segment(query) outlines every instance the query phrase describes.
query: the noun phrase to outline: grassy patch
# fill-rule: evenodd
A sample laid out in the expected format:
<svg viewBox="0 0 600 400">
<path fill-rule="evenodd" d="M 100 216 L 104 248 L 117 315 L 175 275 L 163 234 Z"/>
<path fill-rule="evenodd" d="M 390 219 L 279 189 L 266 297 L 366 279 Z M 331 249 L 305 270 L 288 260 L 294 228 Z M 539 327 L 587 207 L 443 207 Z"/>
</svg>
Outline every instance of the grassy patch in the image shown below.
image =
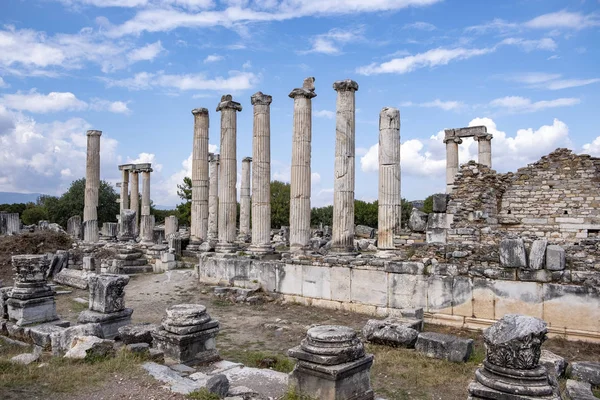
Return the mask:
<svg viewBox="0 0 600 400">
<path fill-rule="evenodd" d="M 220 397 L 216 394 L 209 392 L 206 388 L 202 388 L 202 389 L 190 393 L 186 396 L 188 399 L 199 400 L 220 400 Z"/>
<path fill-rule="evenodd" d="M 222 352 L 223 357 L 229 360 L 242 363 L 246 366 L 257 368 L 266 368 L 281 372 L 288 373 L 292 371 L 295 364 L 291 359 L 283 355 L 259 351 L 246 350 L 238 351 L 229 350 Z"/>
<path fill-rule="evenodd" d="M 212 305 L 216 307 L 229 307 L 234 305 L 235 304 L 227 300 L 219 298 L 217 298 L 211 300 Z"/>
<path fill-rule="evenodd" d="M 315 398 L 302 394 L 298 393 L 295 387 L 288 389 L 288 390 L 281 399 L 282 400 L 316 400 Z"/>
<path fill-rule="evenodd" d="M 72 299 L 71 300 L 69 307 L 71 311 L 75 313 L 79 313 L 89 308 L 87 304 L 83 304 L 75 301 Z"/>
<path fill-rule="evenodd" d="M 600 398 L 600 387 L 596 387 L 598 388 L 594 388 L 592 391 L 595 397 Z"/>
</svg>

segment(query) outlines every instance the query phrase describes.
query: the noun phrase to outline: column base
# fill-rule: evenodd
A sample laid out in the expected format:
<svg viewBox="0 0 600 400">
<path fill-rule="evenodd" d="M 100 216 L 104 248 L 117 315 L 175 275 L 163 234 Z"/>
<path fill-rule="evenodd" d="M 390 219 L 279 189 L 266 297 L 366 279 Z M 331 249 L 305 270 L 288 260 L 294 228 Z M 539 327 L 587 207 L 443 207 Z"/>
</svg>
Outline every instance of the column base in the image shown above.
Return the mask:
<svg viewBox="0 0 600 400">
<path fill-rule="evenodd" d="M 131 324 L 131 316 L 134 310 L 130 308 L 126 308 L 120 311 L 109 313 L 105 313 L 89 310 L 85 310 L 80 313 L 77 321 L 79 324 L 94 323 L 99 323 L 102 329 L 103 335 L 105 339 L 113 339 L 119 335 L 118 329 L 123 326 Z"/>
<path fill-rule="evenodd" d="M 236 244 L 232 243 L 228 243 L 224 242 L 226 243 L 218 243 L 215 247 L 215 251 L 218 253 L 224 253 L 228 254 L 237 252 L 238 251 L 238 247 Z"/>
<path fill-rule="evenodd" d="M 247 249 L 252 253 L 258 255 L 266 255 L 274 253 L 274 248 L 270 245 L 260 244 L 258 245 L 252 245 Z"/>
</svg>

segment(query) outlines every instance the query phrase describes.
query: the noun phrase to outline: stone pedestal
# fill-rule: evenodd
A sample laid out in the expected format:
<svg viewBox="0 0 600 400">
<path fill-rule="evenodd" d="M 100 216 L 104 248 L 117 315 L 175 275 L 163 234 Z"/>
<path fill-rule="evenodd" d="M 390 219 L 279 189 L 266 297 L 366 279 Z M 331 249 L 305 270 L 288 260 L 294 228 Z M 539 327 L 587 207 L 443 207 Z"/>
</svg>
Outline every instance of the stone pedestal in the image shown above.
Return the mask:
<svg viewBox="0 0 600 400">
<path fill-rule="evenodd" d="M 129 276 L 123 275 L 105 274 L 107 275 L 94 275 L 89 277 L 89 310 L 82 311 L 78 318 L 78 323 L 82 324 L 91 323 L 99 323 L 102 329 L 103 335 L 105 339 L 114 339 L 118 334 L 118 329 L 123 326 L 130 324 L 133 310 L 125 307 L 125 294 L 124 287 L 129 283 Z"/>
<path fill-rule="evenodd" d="M 177 233 L 179 230 L 178 220 L 176 216 L 169 216 L 165 218 L 165 238 L 168 238 L 170 234 L 171 235 Z"/>
<path fill-rule="evenodd" d="M 232 253 L 238 250 L 235 243 L 236 237 L 237 197 L 236 183 L 237 177 L 237 160 L 236 156 L 237 128 L 237 119 L 236 112 L 241 111 L 243 107 L 237 102 L 233 101 L 231 95 L 223 95 L 216 111 L 221 111 L 221 139 L 219 200 L 218 223 L 218 243 L 216 247 L 216 251 L 222 253 Z"/>
<path fill-rule="evenodd" d="M 294 99 L 293 133 L 292 144 L 292 156 L 290 190 L 290 250 L 294 252 L 310 251 L 309 241 L 311 236 L 310 221 L 311 208 L 310 204 L 311 190 L 311 151 L 312 129 L 312 98 L 316 97 L 313 76 L 305 79 L 302 87 L 292 90 L 289 97 Z"/>
<path fill-rule="evenodd" d="M 136 211 L 129 209 L 121 211 L 121 216 L 120 229 L 118 237 L 118 241 L 130 241 L 135 239 L 136 229 L 137 231 L 136 224 L 137 215 Z"/>
<path fill-rule="evenodd" d="M 209 116 L 208 109 L 204 108 L 198 108 L 191 111 L 194 116 L 194 131 L 192 161 L 192 187 L 190 237 L 190 242 L 202 242 L 206 240 L 208 228 L 208 209 L 209 187 L 209 170 L 208 159 L 209 153 L 208 149 L 209 145 Z"/>
<path fill-rule="evenodd" d="M 238 242 L 243 243 L 249 242 L 251 238 L 250 227 L 251 197 L 250 179 L 251 177 L 251 169 L 252 157 L 245 157 L 242 161 L 241 181 L 240 192 L 240 217 Z"/>
<path fill-rule="evenodd" d="M 115 239 L 118 235 L 119 231 L 119 227 L 117 223 L 111 222 L 106 222 L 102 224 L 101 235 L 103 239 L 108 240 Z"/>
<path fill-rule="evenodd" d="M 394 236 L 401 230 L 401 202 L 400 131 L 400 113 L 398 109 L 385 107 L 380 113 L 379 124 L 379 180 L 378 203 L 378 232 L 377 247 L 381 250 L 394 249 Z"/>
<path fill-rule="evenodd" d="M 89 242 L 98 242 L 99 238 L 97 213 L 100 179 L 100 139 L 102 132 L 97 130 L 87 130 L 87 149 L 86 172 L 86 182 L 84 204 L 83 227 L 84 241 Z"/>
<path fill-rule="evenodd" d="M 55 302 L 55 293 L 47 284 L 45 276 L 50 264 L 46 255 L 18 255 L 12 257 L 12 265 L 15 272 L 14 286 L 6 302 L 9 320 L 14 322 L 20 326 L 49 322 L 58 320 Z"/>
<path fill-rule="evenodd" d="M 129 209 L 129 184 L 130 172 L 134 165 L 130 164 L 120 165 L 119 169 L 122 173 L 122 178 L 120 190 L 120 213 L 124 210 Z"/>
<path fill-rule="evenodd" d="M 67 221 L 67 233 L 74 239 L 81 239 L 82 224 L 81 220 L 81 216 L 78 215 L 70 217 Z"/>
<path fill-rule="evenodd" d="M 20 233 L 20 229 L 21 223 L 20 218 L 18 213 L 11 213 L 0 211 L 0 235 L 15 235 Z"/>
<path fill-rule="evenodd" d="M 155 219 L 154 215 L 142 215 L 140 226 L 140 231 L 141 243 L 146 245 L 150 245 L 154 243 L 154 233 Z"/>
<path fill-rule="evenodd" d="M 195 304 L 182 304 L 169 307 L 166 311 L 167 317 L 163 320 L 162 325 L 158 330 L 152 333 L 153 342 L 157 349 L 164 352 L 165 361 L 191 365 L 210 362 L 219 358 L 216 346 L 216 336 L 219 331 L 219 322 L 211 318 L 203 305 Z"/>
<path fill-rule="evenodd" d="M 481 369 L 476 370 L 476 379 L 469 386 L 470 399 L 509 400 L 529 400 L 534 399 L 557 400 L 561 399 L 555 380 L 550 380 L 547 369 L 539 363 L 542 343 L 546 340 L 547 326 L 545 322 L 536 318 L 513 314 L 509 314 L 484 331 L 484 340 L 486 348 L 486 358 Z"/>
<path fill-rule="evenodd" d="M 351 327 L 325 325 L 309 329 L 306 337 L 299 346 L 289 350 L 288 355 L 299 360 L 290 376 L 290 386 L 295 387 L 298 392 L 322 400 L 369 400 L 374 399 L 374 394 L 370 384 L 370 369 L 373 362 L 373 355 L 365 354 L 364 346 Z"/>
</svg>

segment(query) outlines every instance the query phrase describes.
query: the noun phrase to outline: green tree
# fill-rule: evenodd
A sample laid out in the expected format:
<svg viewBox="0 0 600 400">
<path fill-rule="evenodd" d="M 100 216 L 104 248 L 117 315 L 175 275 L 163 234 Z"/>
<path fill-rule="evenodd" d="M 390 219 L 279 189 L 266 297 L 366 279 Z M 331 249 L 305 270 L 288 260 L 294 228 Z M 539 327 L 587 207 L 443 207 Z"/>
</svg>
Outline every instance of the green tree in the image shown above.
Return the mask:
<svg viewBox="0 0 600 400">
<path fill-rule="evenodd" d="M 28 207 L 29 206 L 33 206 L 33 203 L 14 203 L 12 204 L 0 204 L 0 211 L 5 211 L 9 213 L 18 213 L 20 216 Z"/>
<path fill-rule="evenodd" d="M 36 224 L 42 220 L 48 220 L 48 212 L 46 208 L 42 206 L 32 206 L 32 207 L 25 209 L 21 215 L 21 219 L 24 225 L 29 225 Z"/>
<path fill-rule="evenodd" d="M 272 228 L 279 228 L 282 226 L 289 226 L 290 204 L 290 184 L 279 181 L 273 181 L 270 183 L 271 195 L 271 224 Z"/>
<path fill-rule="evenodd" d="M 321 223 L 325 226 L 331 226 L 333 219 L 333 205 L 326 206 L 317 208 L 311 208 L 311 226 L 318 227 Z"/>
<path fill-rule="evenodd" d="M 422 211 L 429 214 L 433 212 L 433 195 L 429 195 L 424 201 L 424 203 Z"/>
<path fill-rule="evenodd" d="M 409 201 L 403 198 L 401 200 L 401 224 L 402 228 L 406 228 L 408 227 L 408 223 L 413 206 L 412 205 Z"/>
<path fill-rule="evenodd" d="M 371 227 L 377 227 L 378 221 L 378 200 L 371 203 L 360 200 L 355 200 L 354 204 L 355 210 L 355 225 L 365 225 Z"/>
<path fill-rule="evenodd" d="M 178 196 L 184 201 L 181 204 L 177 205 L 175 214 L 178 219 L 180 224 L 185 225 L 190 225 L 191 217 L 191 210 L 192 188 L 192 180 L 188 177 L 184 177 L 182 185 L 177 185 L 178 190 L 177 192 Z"/>
</svg>

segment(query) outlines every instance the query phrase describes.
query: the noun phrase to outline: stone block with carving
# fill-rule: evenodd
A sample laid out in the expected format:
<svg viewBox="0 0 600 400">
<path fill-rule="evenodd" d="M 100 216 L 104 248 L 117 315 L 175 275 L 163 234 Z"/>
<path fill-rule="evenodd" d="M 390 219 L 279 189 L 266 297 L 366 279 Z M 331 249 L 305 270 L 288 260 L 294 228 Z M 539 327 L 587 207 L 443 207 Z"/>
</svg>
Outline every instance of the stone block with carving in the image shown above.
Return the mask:
<svg viewBox="0 0 600 400">
<path fill-rule="evenodd" d="M 519 238 L 513 239 L 509 238 L 502 240 L 499 247 L 500 263 L 502 267 L 513 268 L 527 268 L 527 256 L 523 240 Z"/>
<path fill-rule="evenodd" d="M 94 275 L 89 278 L 89 310 L 105 313 L 109 313 L 121 311 L 125 308 L 125 287 L 128 283 L 130 278 L 126 275 L 107 274 L 103 275 Z"/>
</svg>

